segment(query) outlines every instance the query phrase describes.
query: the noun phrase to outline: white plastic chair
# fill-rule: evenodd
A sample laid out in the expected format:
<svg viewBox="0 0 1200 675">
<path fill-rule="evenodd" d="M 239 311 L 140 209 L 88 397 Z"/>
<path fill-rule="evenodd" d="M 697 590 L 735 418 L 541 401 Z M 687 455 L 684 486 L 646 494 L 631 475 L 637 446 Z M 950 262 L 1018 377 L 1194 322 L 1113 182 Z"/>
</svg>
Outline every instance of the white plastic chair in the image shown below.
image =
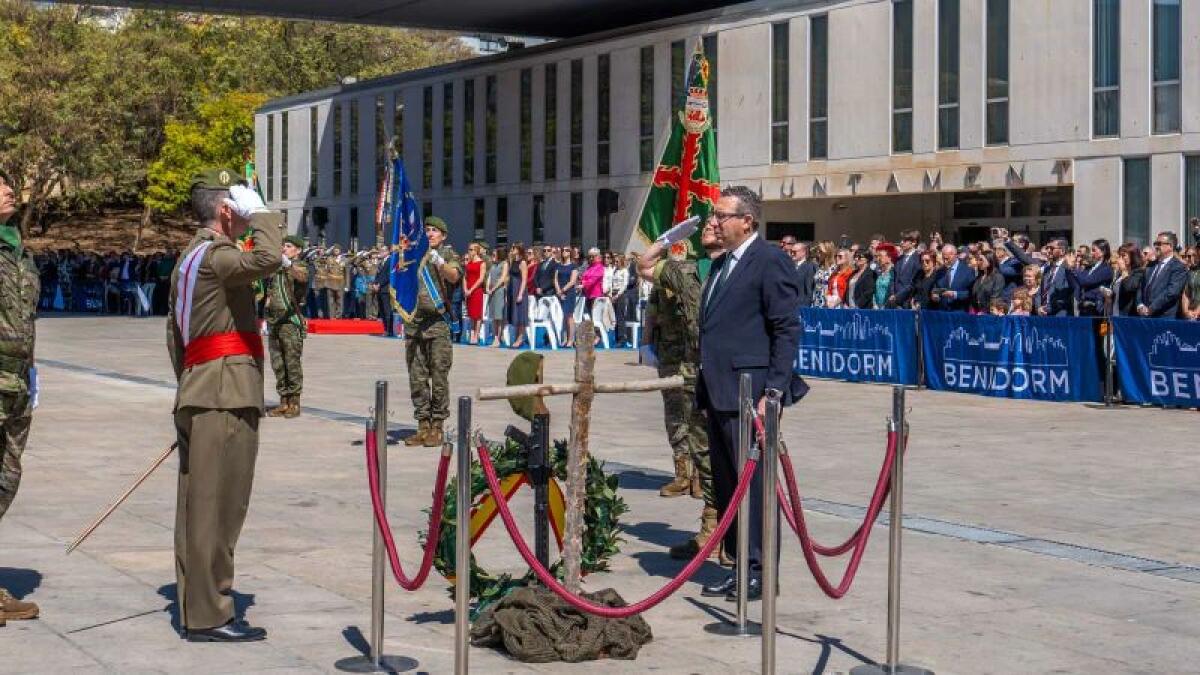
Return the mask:
<svg viewBox="0 0 1200 675">
<path fill-rule="evenodd" d="M 591 319 L 594 326 L 599 329 L 602 349 L 611 349 L 611 342 L 610 333 L 615 324 L 615 313 L 611 299 L 602 295 L 594 300 L 591 315 Z"/>
<path fill-rule="evenodd" d="M 542 297 L 535 303 L 530 303 L 526 335 L 529 349 L 536 349 L 538 330 L 545 330 L 551 350 L 558 350 L 558 326 L 560 322 L 555 320 L 556 317 L 561 317 L 562 311 L 557 299 L 553 297 Z"/>
</svg>

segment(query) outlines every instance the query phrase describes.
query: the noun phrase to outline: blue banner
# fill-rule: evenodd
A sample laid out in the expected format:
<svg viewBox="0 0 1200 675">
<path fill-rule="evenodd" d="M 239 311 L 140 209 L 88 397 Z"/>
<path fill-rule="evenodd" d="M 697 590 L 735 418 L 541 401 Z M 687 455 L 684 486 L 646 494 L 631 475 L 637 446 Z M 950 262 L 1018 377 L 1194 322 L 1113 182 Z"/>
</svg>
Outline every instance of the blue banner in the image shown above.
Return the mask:
<svg viewBox="0 0 1200 675">
<path fill-rule="evenodd" d="M 411 190 L 402 159 L 397 155 L 392 160 L 381 189 L 380 212 L 382 231 L 389 233 L 389 244 L 392 252 L 388 260 L 391 290 L 395 309 L 404 320 L 408 320 L 416 309 L 420 281 L 418 271 L 428 248 L 420 208 Z"/>
<path fill-rule="evenodd" d="M 1117 379 L 1125 400 L 1136 403 L 1151 403 L 1164 406 L 1195 407 L 1200 404 L 1200 322 L 1126 317 L 1114 317 L 1112 321 Z"/>
<path fill-rule="evenodd" d="M 931 389 L 962 392 L 997 397 L 1054 401 L 1099 401 L 1103 399 L 1097 339 L 1092 321 L 1080 318 L 971 315 L 959 312 L 923 312 L 921 318 L 927 384 Z"/>
<path fill-rule="evenodd" d="M 861 310 L 805 308 L 799 313 L 803 325 L 795 370 L 802 375 L 851 381 L 917 385 L 917 365 L 915 312 L 904 310 Z"/>
</svg>

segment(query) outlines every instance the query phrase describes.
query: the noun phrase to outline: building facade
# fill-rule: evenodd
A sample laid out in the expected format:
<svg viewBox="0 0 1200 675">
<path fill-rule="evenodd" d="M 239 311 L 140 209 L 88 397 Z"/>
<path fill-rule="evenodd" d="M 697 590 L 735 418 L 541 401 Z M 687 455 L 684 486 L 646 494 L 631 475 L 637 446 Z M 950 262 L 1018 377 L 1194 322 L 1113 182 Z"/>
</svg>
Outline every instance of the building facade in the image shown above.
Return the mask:
<svg viewBox="0 0 1200 675">
<path fill-rule="evenodd" d="M 990 226 L 1030 232 L 1035 241 L 1063 233 L 1077 243 L 1097 238 L 1145 243 L 1160 229 L 1185 233 L 1187 220 L 1200 212 L 1200 0 L 845 0 L 751 3 L 625 30 L 589 36 L 274 100 L 256 113 L 256 156 L 268 206 L 285 211 L 291 230 L 342 244 L 375 242 L 375 200 L 388 139 L 397 134 L 417 199 L 451 225 L 451 242 L 553 242 L 618 249 L 640 248 L 635 226 L 658 156 L 669 134 L 670 115 L 683 104 L 684 66 L 699 40 L 714 72 L 711 94 L 722 183 L 748 185 L 763 196 L 767 238 L 862 239 L 877 231 L 893 239 L 901 229 L 940 230 L 951 240 L 985 239 Z"/>
</svg>

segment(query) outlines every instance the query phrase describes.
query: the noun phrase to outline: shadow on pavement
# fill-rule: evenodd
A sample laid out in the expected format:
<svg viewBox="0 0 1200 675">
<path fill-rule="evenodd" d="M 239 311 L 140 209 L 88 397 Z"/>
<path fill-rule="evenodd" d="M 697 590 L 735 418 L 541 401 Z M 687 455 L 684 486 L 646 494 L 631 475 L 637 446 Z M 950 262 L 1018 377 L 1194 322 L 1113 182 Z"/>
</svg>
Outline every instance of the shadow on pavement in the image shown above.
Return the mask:
<svg viewBox="0 0 1200 675">
<path fill-rule="evenodd" d="M 177 584 L 172 583 L 160 587 L 157 592 L 170 603 L 163 609 L 170 614 L 172 627 L 178 632 L 182 631 L 179 606 L 177 595 Z M 255 596 L 251 594 L 243 594 L 236 591 L 229 591 L 233 599 L 235 619 L 244 619 L 246 611 L 255 604 Z"/>
</svg>

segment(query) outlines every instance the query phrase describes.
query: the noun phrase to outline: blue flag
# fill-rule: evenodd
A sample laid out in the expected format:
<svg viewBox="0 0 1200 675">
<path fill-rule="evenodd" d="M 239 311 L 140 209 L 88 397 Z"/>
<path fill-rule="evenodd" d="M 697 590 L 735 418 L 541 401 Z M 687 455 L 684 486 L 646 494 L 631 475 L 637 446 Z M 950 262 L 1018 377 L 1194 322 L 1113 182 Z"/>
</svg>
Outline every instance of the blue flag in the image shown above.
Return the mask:
<svg viewBox="0 0 1200 675">
<path fill-rule="evenodd" d="M 394 308 L 405 321 L 410 320 L 417 307 L 418 292 L 421 282 L 419 275 L 420 263 L 428 249 L 429 244 L 424 231 L 420 207 L 411 190 L 402 159 L 397 156 L 392 159 L 381 192 L 380 214 L 382 230 L 390 233 L 389 238 L 391 253 L 388 259 L 391 292 Z"/>
</svg>

